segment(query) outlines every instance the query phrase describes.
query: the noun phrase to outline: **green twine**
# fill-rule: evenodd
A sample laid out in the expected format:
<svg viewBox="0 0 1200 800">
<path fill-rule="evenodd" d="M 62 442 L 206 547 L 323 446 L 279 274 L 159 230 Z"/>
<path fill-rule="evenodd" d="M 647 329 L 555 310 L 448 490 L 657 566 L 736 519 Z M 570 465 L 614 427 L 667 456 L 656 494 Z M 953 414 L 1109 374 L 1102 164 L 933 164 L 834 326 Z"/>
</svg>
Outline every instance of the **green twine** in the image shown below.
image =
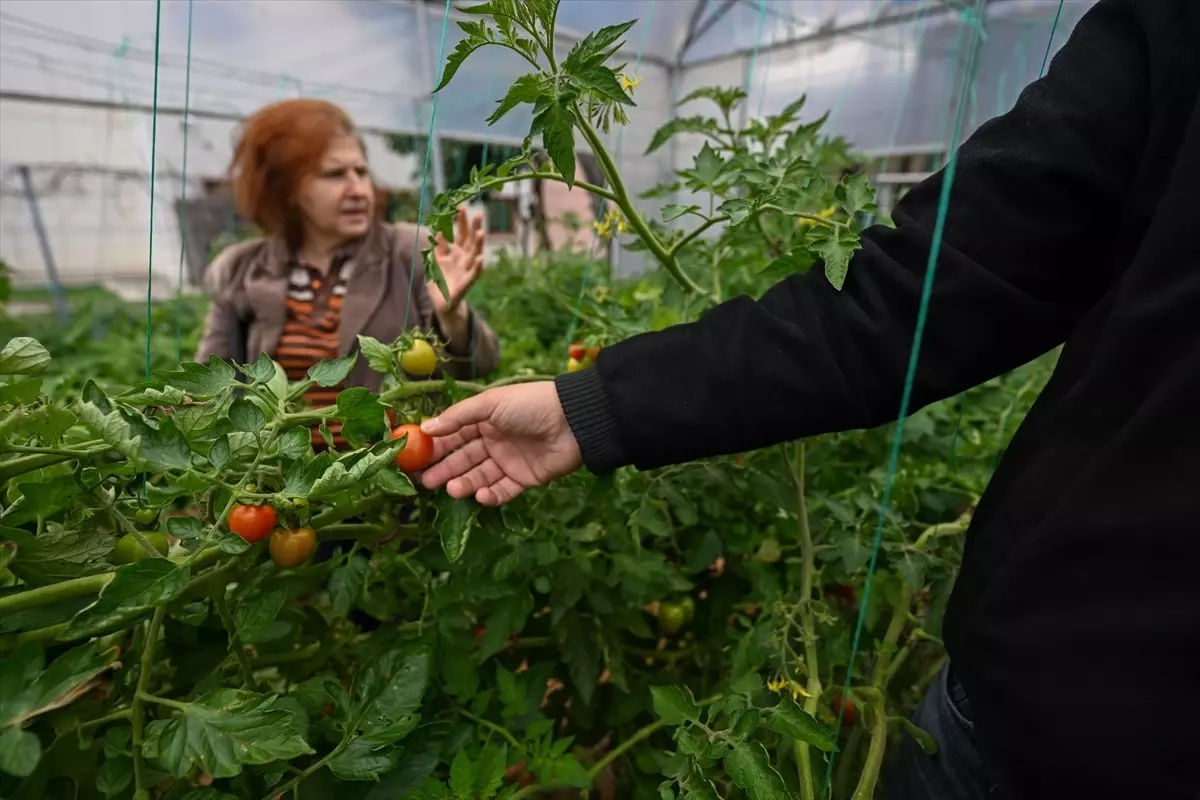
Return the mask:
<svg viewBox="0 0 1200 800">
<path fill-rule="evenodd" d="M 145 379 L 149 381 L 151 374 L 152 310 L 152 292 L 153 270 L 155 190 L 157 143 L 157 123 L 159 76 L 159 63 L 161 32 L 161 20 L 162 0 L 156 0 L 156 17 L 154 51 L 151 148 L 149 179 L 149 219 L 146 300 L 145 353 Z"/>
<path fill-rule="evenodd" d="M 434 92 L 432 98 L 430 119 L 427 133 L 425 157 L 417 209 L 418 232 L 414 239 L 410 271 L 409 295 L 406 304 L 404 322 L 402 330 L 407 330 L 416 268 L 420 258 L 420 222 L 424 216 L 424 206 L 433 148 L 439 93 Z M 451 9 L 451 0 L 446 0 L 443 12 L 443 22 L 441 31 L 437 67 L 435 71 L 434 88 L 440 83 L 443 69 L 447 34 Z"/>
<path fill-rule="evenodd" d="M 915 329 L 887 471 L 866 579 L 852 643 L 843 692 L 848 693 L 853 682 L 854 666 L 860 645 L 871 594 L 872 580 L 878 561 L 884 527 L 890 506 L 901 451 L 905 420 L 909 413 L 922 340 L 930 303 L 934 279 L 943 238 L 958 154 L 957 143 L 965 123 L 966 103 L 959 102 L 950 142 L 951 148 L 949 158 L 943 174 L 939 200 Z M 977 26 L 970 24 L 963 30 L 976 34 L 969 37 L 967 60 L 963 74 L 963 96 L 974 79 L 981 39 Z M 828 794 L 832 785 L 833 766 L 836 758 L 833 754 L 829 757 L 823 794 Z M 844 706 L 838 712 L 835 736 L 840 735 L 844 717 Z"/>
<path fill-rule="evenodd" d="M 182 361 L 182 331 L 183 303 L 182 296 L 185 248 L 187 233 L 187 186 L 190 95 L 190 89 L 193 23 L 193 0 L 188 0 L 187 37 L 185 71 L 185 93 L 183 111 L 183 132 L 180 219 L 179 232 L 180 243 L 176 290 L 176 332 L 177 360 Z"/>
<path fill-rule="evenodd" d="M 1055 33 L 1059 23 L 1064 4 L 1064 0 L 1059 0 L 1058 6 L 1055 14 L 1043 59 L 1039 72 L 1039 79 L 1044 76 L 1052 48 Z"/>
</svg>

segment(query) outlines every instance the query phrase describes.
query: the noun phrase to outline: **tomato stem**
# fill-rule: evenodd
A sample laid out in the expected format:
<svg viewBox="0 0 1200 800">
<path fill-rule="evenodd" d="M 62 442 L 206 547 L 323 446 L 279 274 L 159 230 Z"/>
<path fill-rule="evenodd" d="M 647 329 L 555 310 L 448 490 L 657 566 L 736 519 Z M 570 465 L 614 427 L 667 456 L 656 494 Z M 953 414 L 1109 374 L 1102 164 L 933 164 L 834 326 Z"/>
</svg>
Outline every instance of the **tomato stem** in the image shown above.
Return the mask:
<svg viewBox="0 0 1200 800">
<path fill-rule="evenodd" d="M 132 748 L 135 788 L 135 795 L 143 796 L 148 792 L 145 761 L 142 749 L 144 742 L 144 698 L 148 694 L 149 678 L 154 665 L 154 658 L 159 634 L 166 608 L 165 604 L 157 606 L 149 623 L 144 641 L 139 674 L 131 709 L 132 735 Z"/>
<path fill-rule="evenodd" d="M 252 691 L 258 691 L 257 683 L 254 677 L 253 669 L 236 629 L 236 625 L 230 613 L 225 596 L 225 586 L 216 587 L 211 596 L 213 603 L 228 634 L 230 650 L 234 655 L 242 674 L 243 679 Z"/>
<path fill-rule="evenodd" d="M 802 564 L 800 592 L 800 614 L 805 654 L 804 659 L 807 676 L 807 695 L 803 707 L 806 713 L 816 715 L 822 691 L 815 623 L 812 612 L 812 605 L 815 577 L 815 564 L 813 543 L 806 504 L 806 443 L 802 440 L 794 444 L 795 453 L 791 469 L 796 495 L 797 524 Z M 811 759 L 811 749 L 807 743 L 796 740 L 794 746 L 801 796 L 805 800 L 815 800 L 816 796 Z M 783 448 L 786 457 L 788 447 Z"/>
</svg>

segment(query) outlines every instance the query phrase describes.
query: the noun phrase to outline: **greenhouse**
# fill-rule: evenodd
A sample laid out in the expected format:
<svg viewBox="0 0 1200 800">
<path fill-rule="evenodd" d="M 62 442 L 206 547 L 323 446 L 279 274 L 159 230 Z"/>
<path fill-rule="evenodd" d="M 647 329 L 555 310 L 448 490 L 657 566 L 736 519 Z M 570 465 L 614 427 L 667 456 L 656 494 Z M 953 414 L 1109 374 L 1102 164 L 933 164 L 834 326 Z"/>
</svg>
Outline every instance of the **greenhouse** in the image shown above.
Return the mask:
<svg viewBox="0 0 1200 800">
<path fill-rule="evenodd" d="M 0 797 L 16 800 L 850 800 L 1194 798 L 1197 742 L 1195 525 L 1198 274 L 1190 229 L 1196 178 L 1199 4 L 1185 0 L 5 0 L 0 5 Z"/>
</svg>

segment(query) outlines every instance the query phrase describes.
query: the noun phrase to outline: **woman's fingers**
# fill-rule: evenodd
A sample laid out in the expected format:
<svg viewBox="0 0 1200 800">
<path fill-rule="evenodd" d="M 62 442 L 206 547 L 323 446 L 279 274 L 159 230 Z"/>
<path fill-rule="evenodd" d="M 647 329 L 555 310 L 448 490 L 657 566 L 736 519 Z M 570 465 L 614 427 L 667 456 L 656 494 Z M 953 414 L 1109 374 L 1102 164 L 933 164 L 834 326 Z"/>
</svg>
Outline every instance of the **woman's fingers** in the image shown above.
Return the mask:
<svg viewBox="0 0 1200 800">
<path fill-rule="evenodd" d="M 491 487 L 506 477 L 501 467 L 492 458 L 487 458 L 462 474 L 446 483 L 446 490 L 451 496 L 460 499 L 474 495 L 482 489 Z"/>
<path fill-rule="evenodd" d="M 477 501 L 482 505 L 494 507 L 502 505 L 511 501 L 521 494 L 526 488 L 507 476 L 490 486 L 485 487 L 477 491 L 475 496 Z"/>
</svg>

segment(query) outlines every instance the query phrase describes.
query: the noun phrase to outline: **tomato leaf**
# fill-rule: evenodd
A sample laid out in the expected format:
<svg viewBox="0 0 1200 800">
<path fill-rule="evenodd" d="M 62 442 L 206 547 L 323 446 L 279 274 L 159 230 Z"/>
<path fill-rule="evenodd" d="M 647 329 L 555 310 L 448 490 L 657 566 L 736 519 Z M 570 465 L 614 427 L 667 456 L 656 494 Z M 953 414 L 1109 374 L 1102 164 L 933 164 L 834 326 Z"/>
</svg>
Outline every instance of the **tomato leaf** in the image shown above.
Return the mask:
<svg viewBox="0 0 1200 800">
<path fill-rule="evenodd" d="M 159 388 L 168 385 L 178 388 L 197 399 L 210 399 L 229 389 L 236 379 L 236 372 L 234 368 L 214 355 L 206 365 L 193 362 L 183 363 L 177 371 L 162 371 L 153 373 L 154 383 Z"/>
<path fill-rule="evenodd" d="M 186 439 L 169 417 L 159 420 L 157 429 L 150 429 L 139 438 L 139 453 L 141 462 L 160 471 L 165 471 L 173 469 L 185 470 L 191 467 L 191 452 Z"/>
<path fill-rule="evenodd" d="M 337 618 L 344 618 L 361 595 L 366 583 L 370 563 L 365 557 L 355 554 L 343 565 L 334 570 L 329 580 L 329 593 L 333 616 Z"/>
<path fill-rule="evenodd" d="M 379 471 L 372 480 L 372 487 L 377 490 L 389 495 L 407 497 L 414 496 L 418 493 L 411 479 L 403 473 L 393 470 L 385 469 Z"/>
<path fill-rule="evenodd" d="M 246 376 L 252 383 L 257 384 L 265 383 L 271 380 L 275 375 L 275 366 L 273 361 L 267 354 L 262 353 L 254 363 L 246 366 Z"/>
<path fill-rule="evenodd" d="M 241 773 L 243 766 L 267 764 L 277 760 L 287 760 L 315 752 L 295 730 L 292 711 L 276 707 L 277 696 L 256 694 L 248 691 L 222 688 L 210 691 L 193 702 L 187 703 L 178 716 L 149 723 L 143 750 L 145 756 L 157 760 L 175 777 L 185 777 L 195 768 L 217 778 L 231 778 Z"/>
<path fill-rule="evenodd" d="M 133 782 L 134 776 L 132 759 L 124 756 L 113 757 L 109 756 L 98 771 L 96 781 L 96 788 L 107 797 L 121 796 Z M 200 797 L 194 800 L 202 800 Z"/>
<path fill-rule="evenodd" d="M 307 463 L 301 460 L 293 461 L 284 476 L 284 487 L 280 493 L 286 497 L 307 497 L 315 483 L 332 464 L 332 457 L 326 450 Z M 305 429 L 304 433 L 306 438 L 310 436 Z"/>
<path fill-rule="evenodd" d="M 331 388 L 340 385 L 350 374 L 357 362 L 358 354 L 353 352 L 346 356 L 329 361 L 319 361 L 308 370 L 307 376 L 319 386 L 326 388 Z"/>
<path fill-rule="evenodd" d="M 43 670 L 44 656 L 42 649 L 34 643 L 26 643 L 0 660 L 0 728 L 17 727 L 37 716 L 70 704 L 90 688 L 92 679 L 109 669 L 118 655 L 115 648 L 100 651 L 96 643 L 88 643 L 74 648 L 57 658 Z"/>
<path fill-rule="evenodd" d="M 718 211 L 729 216 L 729 221 L 731 225 L 738 225 L 745 221 L 749 216 L 750 212 L 750 207 L 746 201 L 738 198 L 725 201 L 718 207 Z"/>
<path fill-rule="evenodd" d="M 191 516 L 168 517 L 166 526 L 169 533 L 179 539 L 186 541 L 197 540 L 203 538 L 207 530 L 202 520 Z"/>
<path fill-rule="evenodd" d="M 600 663 L 599 630 L 594 618 L 571 611 L 564 615 L 562 622 L 554 627 L 554 632 L 563 660 L 567 665 L 573 686 L 583 703 L 590 705 L 594 697 L 600 672 Z"/>
<path fill-rule="evenodd" d="M 29 731 L 24 731 L 17 727 L 10 727 L 0 732 L 0 771 L 18 777 L 28 777 L 34 772 L 41 757 L 41 746 L 37 735 Z"/>
<path fill-rule="evenodd" d="M 574 186 L 576 167 L 573 116 L 569 106 L 572 99 L 569 95 L 563 95 L 542 104 L 535 115 L 531 132 L 541 132 L 544 148 L 569 189 Z"/>
<path fill-rule="evenodd" d="M 659 149 L 675 136 L 684 133 L 702 134 L 707 133 L 715 133 L 718 128 L 718 122 L 711 117 L 694 116 L 690 117 L 678 117 L 671 120 L 659 128 L 654 134 L 644 154 L 648 155 Z"/>
<path fill-rule="evenodd" d="M 448 85 L 461 66 L 472 53 L 485 46 L 496 43 L 488 34 L 492 34 L 484 22 L 461 21 L 457 24 L 467 35 L 458 41 L 454 49 L 447 58 L 442 70 L 440 81 L 433 91 L 437 93 Z M 469 13 L 469 9 L 462 9 Z"/>
<path fill-rule="evenodd" d="M 96 602 L 80 611 L 69 623 L 61 638 L 72 639 L 101 633 L 121 623 L 135 618 L 152 608 L 176 598 L 188 584 L 189 568 L 161 558 L 148 558 L 117 568 L 113 578 L 102 590 Z"/>
<path fill-rule="evenodd" d="M 393 461 L 396 453 L 404 446 L 403 440 L 389 440 L 379 443 L 365 451 L 353 451 L 330 465 L 314 482 L 309 492 L 309 498 L 317 498 L 356 487 L 366 481 Z"/>
<path fill-rule="evenodd" d="M 227 434 L 223 434 L 213 441 L 208 453 L 207 458 L 212 467 L 218 471 L 223 471 L 232 465 L 233 461 L 233 456 L 230 438 Z"/>
<path fill-rule="evenodd" d="M 700 211 L 700 206 L 694 205 L 667 204 L 662 207 L 662 214 L 664 222 L 669 222 L 691 213 Z"/>
<path fill-rule="evenodd" d="M 875 194 L 870 185 L 866 172 L 860 172 L 844 177 L 835 190 L 835 199 L 851 217 L 861 212 L 876 210 Z"/>
<path fill-rule="evenodd" d="M 699 99 L 708 99 L 715 103 L 725 115 L 729 115 L 738 103 L 746 99 L 747 95 L 746 91 L 739 87 L 726 87 L 708 86 L 698 88 L 689 93 L 675 104 L 679 107 Z"/>
<path fill-rule="evenodd" d="M 287 598 L 287 590 L 276 587 L 254 594 L 242 601 L 235 610 L 233 616 L 238 637 L 245 643 L 254 643 L 257 639 L 277 617 Z"/>
<path fill-rule="evenodd" d="M 478 524 L 479 507 L 471 500 L 449 500 L 439 511 L 436 523 L 437 530 L 447 559 L 452 563 L 458 561 L 464 552 L 473 530 Z"/>
<path fill-rule="evenodd" d="M 834 731 L 798 706 L 789 698 L 785 698 L 773 708 L 764 710 L 763 726 L 775 732 L 809 744 L 825 752 L 833 752 L 838 750 Z"/>
<path fill-rule="evenodd" d="M 736 741 L 732 743 L 732 749 L 724 758 L 725 768 L 735 784 L 744 790 L 751 800 L 777 800 L 788 795 L 786 786 L 781 776 L 771 765 L 769 757 L 762 744 L 755 741 L 750 742 Z"/>
<path fill-rule="evenodd" d="M 582 789 L 591 788 L 592 782 L 587 770 L 572 755 L 563 755 L 553 761 L 549 770 L 552 782 Z"/>
<path fill-rule="evenodd" d="M 485 748 L 474 765 L 474 782 L 470 790 L 466 792 L 467 796 L 477 796 L 486 798 L 494 796 L 502 784 L 507 760 L 507 747 L 502 743 L 498 745 L 493 744 Z"/>
<path fill-rule="evenodd" d="M 0 384 L 0 404 L 18 405 L 32 403 L 38 398 L 42 384 L 42 378 L 33 378 L 6 384 Z"/>
<path fill-rule="evenodd" d="M 587 67 L 601 65 L 619 49 L 622 44 L 617 41 L 636 24 L 637 19 L 605 27 L 586 35 L 572 47 L 563 63 L 564 71 L 574 76 Z"/>
<path fill-rule="evenodd" d="M 818 225 L 811 229 L 811 248 L 824 262 L 825 276 L 833 287 L 840 290 L 844 283 L 851 258 L 855 252 L 861 248 L 861 244 L 857 236 L 842 226 L 834 228 L 824 225 Z"/>
<path fill-rule="evenodd" d="M 695 156 L 692 173 L 694 180 L 695 188 L 712 188 L 718 179 L 724 167 L 724 163 L 721 158 L 706 140 L 699 153 Z"/>
<path fill-rule="evenodd" d="M 51 360 L 50 354 L 41 343 L 31 337 L 16 337 L 8 341 L 0 352 L 0 375 L 24 375 L 35 374 L 45 371 Z"/>
<path fill-rule="evenodd" d="M 107 571 L 109 567 L 107 559 L 114 546 L 114 537 L 98 534 L 95 530 L 83 531 L 66 529 L 55 526 L 36 536 L 20 528 L 0 527 L 0 538 L 16 545 L 16 552 L 9 566 L 14 575 L 33 586 L 40 586 Z"/>
<path fill-rule="evenodd" d="M 656 715 L 667 725 L 677 726 L 689 721 L 697 721 L 699 717 L 699 709 L 691 692 L 687 687 L 673 686 L 651 686 L 651 690 L 653 708 Z"/>
<path fill-rule="evenodd" d="M 90 431 L 119 453 L 132 461 L 137 461 L 140 453 L 140 439 L 118 409 L 107 413 L 103 412 L 98 406 L 91 402 L 83 402 L 76 407 L 81 420 Z"/>
<path fill-rule="evenodd" d="M 261 409 L 256 404 L 245 398 L 239 398 L 232 403 L 228 413 L 228 417 L 233 426 L 238 430 L 253 433 L 259 433 L 265 428 L 267 420 Z"/>
<path fill-rule="evenodd" d="M 549 93 L 553 84 L 549 76 L 539 73 L 530 73 L 517 78 L 511 86 L 505 96 L 499 101 L 496 109 L 487 120 L 488 125 L 493 125 L 504 117 L 514 108 L 522 104 L 535 104 Z"/>
<path fill-rule="evenodd" d="M 567 72 L 575 83 L 580 89 L 589 90 L 605 100 L 625 105 L 634 106 L 634 102 L 618 80 L 615 73 L 612 69 L 601 64 L 588 64 L 572 70 L 568 68 Z"/>
</svg>

